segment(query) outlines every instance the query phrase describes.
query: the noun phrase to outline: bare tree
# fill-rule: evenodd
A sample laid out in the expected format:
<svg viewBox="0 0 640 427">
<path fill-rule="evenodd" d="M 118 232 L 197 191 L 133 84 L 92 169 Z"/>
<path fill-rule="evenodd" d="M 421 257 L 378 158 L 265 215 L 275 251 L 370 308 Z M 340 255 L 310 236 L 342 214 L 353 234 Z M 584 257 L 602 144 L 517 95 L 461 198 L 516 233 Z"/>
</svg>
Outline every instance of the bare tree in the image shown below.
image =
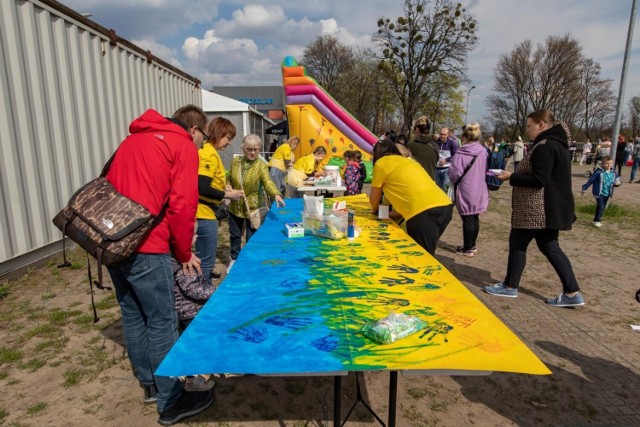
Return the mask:
<svg viewBox="0 0 640 427">
<path fill-rule="evenodd" d="M 308 73 L 326 90 L 331 94 L 335 91 L 338 77 L 352 68 L 354 63 L 354 54 L 350 48 L 342 43 L 335 37 L 328 34 L 321 35 L 311 44 L 305 48 L 301 65 L 305 66 Z"/>
<path fill-rule="evenodd" d="M 584 60 L 581 71 L 582 76 L 583 110 L 582 122 L 579 127 L 584 130 L 584 135 L 591 140 L 595 140 L 594 130 L 601 133 L 601 123 L 614 120 L 612 116 L 615 112 L 615 107 L 613 103 L 614 96 L 611 86 L 611 79 L 603 79 L 601 76 L 601 66 L 590 58 Z"/>
<path fill-rule="evenodd" d="M 565 121 L 587 128 L 587 136 L 596 121 L 602 123 L 610 111 L 612 95 L 609 81 L 600 77 L 600 66 L 592 60 L 584 57 L 581 46 L 577 40 L 569 35 L 563 36 L 549 36 L 543 44 L 539 44 L 534 51 L 531 40 L 527 40 L 516 46 L 513 51 L 500 57 L 494 71 L 494 94 L 488 98 L 487 104 L 491 115 L 490 119 L 496 128 L 500 128 L 509 133 L 508 137 L 524 134 L 527 113 L 542 108 L 548 108 Z"/>
<path fill-rule="evenodd" d="M 402 130 L 408 131 L 419 109 L 427 101 L 425 88 L 433 74 L 452 75 L 462 78 L 466 71 L 467 53 L 477 45 L 476 21 L 459 3 L 455 4 L 446 0 L 437 0 L 430 2 L 423 0 L 404 0 L 404 14 L 393 21 L 388 18 L 381 18 L 378 22 L 378 30 L 373 39 L 381 49 L 382 56 L 380 64 L 380 68 L 387 78 L 402 108 L 403 119 Z"/>
<path fill-rule="evenodd" d="M 635 137 L 639 135 L 640 129 L 640 96 L 635 96 L 628 102 L 629 110 L 629 129 L 631 133 L 631 137 Z"/>
</svg>

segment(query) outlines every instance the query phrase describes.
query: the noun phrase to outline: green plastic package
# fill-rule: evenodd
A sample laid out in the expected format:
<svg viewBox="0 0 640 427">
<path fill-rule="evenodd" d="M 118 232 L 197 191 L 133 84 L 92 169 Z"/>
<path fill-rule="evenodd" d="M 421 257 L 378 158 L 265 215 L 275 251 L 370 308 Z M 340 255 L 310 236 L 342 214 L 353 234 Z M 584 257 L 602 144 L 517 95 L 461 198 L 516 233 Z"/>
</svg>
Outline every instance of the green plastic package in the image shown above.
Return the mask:
<svg viewBox="0 0 640 427">
<path fill-rule="evenodd" d="M 403 314 L 399 314 L 392 312 L 386 317 L 375 322 L 366 324 L 362 329 L 364 335 L 380 344 L 389 344 L 415 333 L 423 329 L 427 326 L 427 322 L 415 316 L 410 316 Z"/>
</svg>

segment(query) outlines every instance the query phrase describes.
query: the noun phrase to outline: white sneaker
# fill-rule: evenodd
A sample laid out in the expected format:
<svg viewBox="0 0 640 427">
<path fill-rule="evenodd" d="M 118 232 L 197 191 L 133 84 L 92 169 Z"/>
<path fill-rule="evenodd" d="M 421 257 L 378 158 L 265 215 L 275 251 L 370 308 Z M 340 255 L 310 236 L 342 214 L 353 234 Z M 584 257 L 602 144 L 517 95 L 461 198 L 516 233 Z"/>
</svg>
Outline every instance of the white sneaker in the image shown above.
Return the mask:
<svg viewBox="0 0 640 427">
<path fill-rule="evenodd" d="M 230 261 L 228 265 L 227 270 L 226 269 L 227 274 L 229 274 L 236 260 L 232 259 L 230 259 Z"/>
<path fill-rule="evenodd" d="M 598 228 L 599 228 L 603 225 L 601 224 L 603 223 L 597 221 L 593 222 L 593 225 Z"/>
</svg>

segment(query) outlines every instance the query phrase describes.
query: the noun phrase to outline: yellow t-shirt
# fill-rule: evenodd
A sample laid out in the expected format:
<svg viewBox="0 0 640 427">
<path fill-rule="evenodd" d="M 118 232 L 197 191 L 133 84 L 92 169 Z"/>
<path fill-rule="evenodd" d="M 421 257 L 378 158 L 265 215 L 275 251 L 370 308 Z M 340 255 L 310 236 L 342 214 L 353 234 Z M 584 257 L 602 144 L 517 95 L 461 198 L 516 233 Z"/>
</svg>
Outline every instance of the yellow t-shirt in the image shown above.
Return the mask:
<svg viewBox="0 0 640 427">
<path fill-rule="evenodd" d="M 303 181 L 307 178 L 307 176 L 317 171 L 315 162 L 315 158 L 312 154 L 308 154 L 295 161 L 295 163 L 292 169 L 288 174 L 287 179 L 288 184 L 296 187 L 301 186 Z"/>
<path fill-rule="evenodd" d="M 444 206 L 453 204 L 448 196 L 437 186 L 435 182 L 426 172 L 419 163 L 414 160 L 398 155 L 388 155 L 378 160 L 374 165 L 371 186 L 381 188 L 394 210 L 402 215 L 407 220 L 428 209 Z"/>
<path fill-rule="evenodd" d="M 211 187 L 220 190 L 224 191 L 226 182 L 226 172 L 223 164 L 218 152 L 212 144 L 207 142 L 203 146 L 198 152 L 199 156 L 199 165 L 198 174 L 212 178 Z M 217 219 L 213 211 L 209 206 L 199 203 L 196 214 L 197 219 L 209 219 L 213 220 Z M 219 201 L 200 196 L 204 199 L 212 203 L 219 203 Z"/>
<path fill-rule="evenodd" d="M 288 143 L 282 143 L 276 150 L 270 160 L 269 165 L 270 167 L 274 167 L 286 173 L 286 167 L 285 162 L 289 162 L 293 161 L 293 155 L 291 147 Z"/>
</svg>

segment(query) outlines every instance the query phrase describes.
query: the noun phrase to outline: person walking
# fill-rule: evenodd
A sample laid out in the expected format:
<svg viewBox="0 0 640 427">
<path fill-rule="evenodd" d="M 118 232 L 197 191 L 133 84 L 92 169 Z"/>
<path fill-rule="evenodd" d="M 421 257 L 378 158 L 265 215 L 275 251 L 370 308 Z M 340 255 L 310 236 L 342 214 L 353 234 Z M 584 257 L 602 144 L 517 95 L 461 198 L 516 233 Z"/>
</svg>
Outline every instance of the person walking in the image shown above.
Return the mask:
<svg viewBox="0 0 640 427">
<path fill-rule="evenodd" d="M 581 306 L 585 304 L 569 259 L 561 249 L 558 242 L 559 230 L 570 230 L 575 219 L 575 205 L 571 182 L 571 163 L 568 145 L 570 134 L 566 123 L 556 122 L 551 110 L 541 109 L 530 113 L 527 118 L 527 134 L 534 141 L 531 150 L 519 165 L 518 170 L 513 173 L 505 170 L 497 176 L 504 181 L 508 180 L 513 189 L 511 225 L 507 271 L 504 280 L 492 286 L 485 286 L 484 290 L 491 295 L 515 298 L 526 263 L 526 254 L 529 243 L 535 239 L 539 249 L 551 264 L 561 280 L 563 291 L 558 297 L 547 299 L 546 303 L 555 307 L 570 307 Z"/>
<path fill-rule="evenodd" d="M 634 146 L 632 152 L 633 164 L 630 177 L 629 183 L 632 183 L 635 178 L 637 170 L 640 168 L 640 138 L 636 137 Z M 640 183 L 639 179 L 636 183 Z"/>
</svg>

